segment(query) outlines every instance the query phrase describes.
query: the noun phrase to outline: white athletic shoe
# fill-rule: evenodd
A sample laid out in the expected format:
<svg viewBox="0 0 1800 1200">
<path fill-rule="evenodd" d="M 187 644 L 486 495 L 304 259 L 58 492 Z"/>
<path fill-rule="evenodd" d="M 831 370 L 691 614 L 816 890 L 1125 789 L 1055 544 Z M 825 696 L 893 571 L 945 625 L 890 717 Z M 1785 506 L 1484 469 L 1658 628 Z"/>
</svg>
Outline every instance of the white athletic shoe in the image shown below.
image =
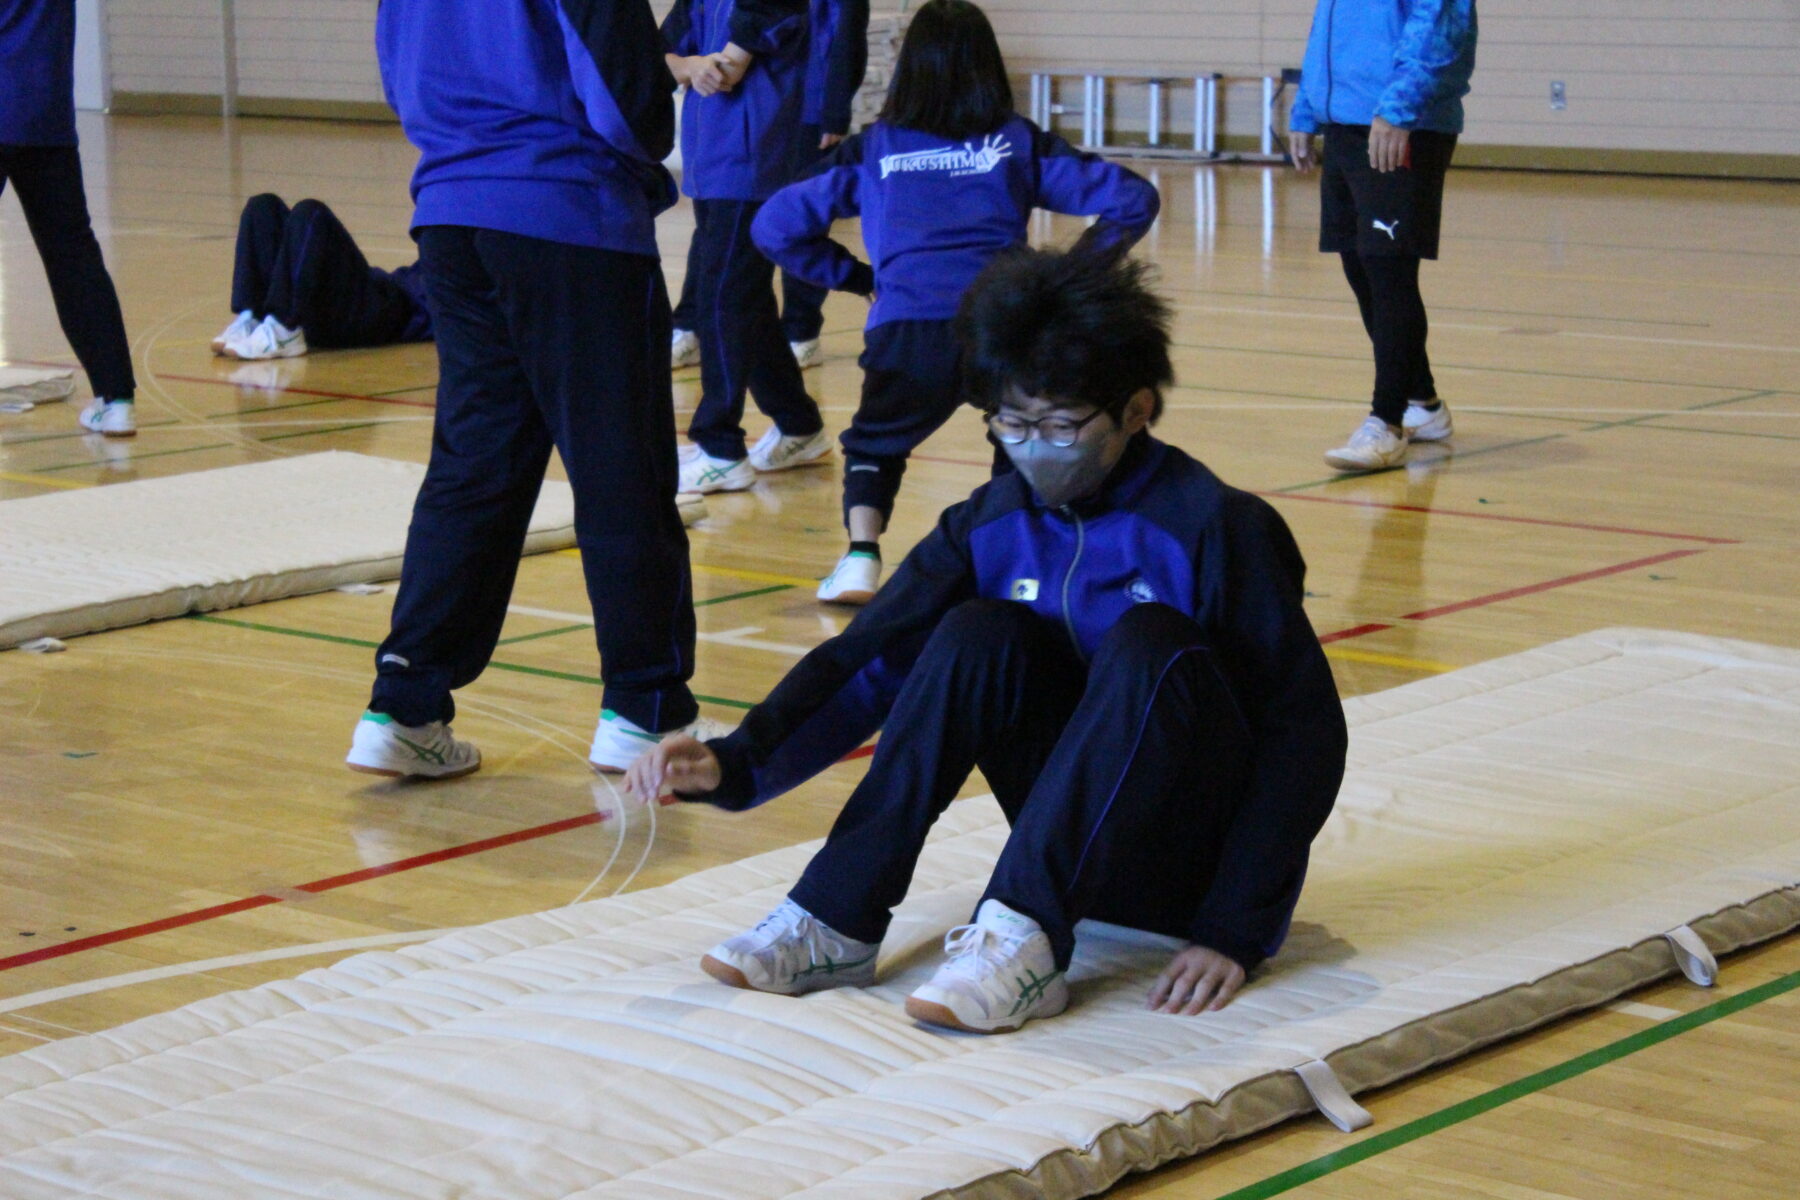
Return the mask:
<svg viewBox="0 0 1800 1200">
<path fill-rule="evenodd" d="M 713 978 L 734 987 L 792 996 L 837 987 L 867 987 L 874 983 L 879 945 L 861 942 L 836 932 L 791 900 L 786 900 L 753 929 L 716 945 L 701 961 L 702 968 Z"/>
<path fill-rule="evenodd" d="M 259 323 L 250 310 L 244 310 L 236 315 L 220 334 L 211 341 L 211 350 L 214 356 L 225 357 L 228 353 L 227 348 L 230 343 L 242 340 L 247 337 Z"/>
<path fill-rule="evenodd" d="M 1422 401 L 1410 401 L 1402 421 L 1411 442 L 1427 442 L 1448 439 L 1453 433 L 1453 422 L 1448 405 L 1440 400 L 1436 408 L 1428 408 Z"/>
<path fill-rule="evenodd" d="M 84 428 L 92 432 L 101 434 L 108 438 L 127 438 L 136 436 L 135 404 L 131 401 L 96 398 L 78 414 L 78 422 Z"/>
<path fill-rule="evenodd" d="M 224 347 L 226 356 L 248 361 L 254 361 L 305 356 L 309 352 L 303 329 L 289 329 L 273 316 L 269 316 L 242 338 L 227 342 Z"/>
<path fill-rule="evenodd" d="M 1055 967 L 1050 942 L 1036 922 L 991 897 L 980 906 L 975 924 L 953 928 L 946 937 L 947 962 L 906 1000 L 906 1013 L 918 1021 L 970 1032 L 997 1033 L 1014 1031 L 1030 1019 L 1057 1015 L 1066 1008 L 1069 996 L 1065 975 Z"/>
<path fill-rule="evenodd" d="M 1407 457 L 1408 440 L 1404 433 L 1396 435 L 1388 424 L 1372 414 L 1354 431 L 1345 445 L 1326 452 L 1324 457 L 1327 464 L 1342 471 L 1375 471 L 1404 465 Z"/>
<path fill-rule="evenodd" d="M 708 516 L 708 509 L 704 496 L 696 492 L 678 492 L 675 499 L 678 513 L 684 527 L 691 527 Z"/>
<path fill-rule="evenodd" d="M 800 369 L 805 370 L 821 365 L 823 361 L 821 343 L 819 337 L 802 341 L 790 342 L 790 348 Z"/>
<path fill-rule="evenodd" d="M 694 445 L 683 449 L 680 456 L 678 492 L 707 493 L 722 491 L 743 491 L 752 487 L 756 479 L 756 471 L 747 458 L 734 460 L 713 458 Z"/>
<path fill-rule="evenodd" d="M 702 741 L 726 736 L 736 727 L 702 716 L 690 724 L 664 733 L 654 733 L 646 730 L 609 709 L 603 709 L 590 747 L 589 761 L 594 770 L 611 773 L 624 772 L 645 751 L 675 733 L 683 733 Z"/>
<path fill-rule="evenodd" d="M 749 451 L 748 461 L 757 472 L 774 472 L 806 465 L 827 456 L 831 450 L 831 439 L 823 429 L 810 435 L 798 436 L 783 435 L 777 427 L 771 427 Z"/>
<path fill-rule="evenodd" d="M 831 573 L 822 580 L 816 594 L 821 602 L 849 605 L 863 605 L 870 602 L 878 589 L 882 570 L 882 562 L 880 558 L 862 551 L 851 551 L 842 556 Z"/>
<path fill-rule="evenodd" d="M 353 770 L 370 774 L 394 777 L 414 776 L 439 779 L 452 778 L 472 773 L 480 767 L 480 752 L 472 744 L 455 739 L 447 723 L 439 721 L 416 727 L 404 726 L 385 714 L 365 712 L 354 729 L 352 746 L 345 762 Z"/>
<path fill-rule="evenodd" d="M 697 364 L 700 358 L 700 345 L 696 334 L 690 330 L 675 329 L 672 334 L 671 343 L 671 369 L 676 370 Z"/>
</svg>

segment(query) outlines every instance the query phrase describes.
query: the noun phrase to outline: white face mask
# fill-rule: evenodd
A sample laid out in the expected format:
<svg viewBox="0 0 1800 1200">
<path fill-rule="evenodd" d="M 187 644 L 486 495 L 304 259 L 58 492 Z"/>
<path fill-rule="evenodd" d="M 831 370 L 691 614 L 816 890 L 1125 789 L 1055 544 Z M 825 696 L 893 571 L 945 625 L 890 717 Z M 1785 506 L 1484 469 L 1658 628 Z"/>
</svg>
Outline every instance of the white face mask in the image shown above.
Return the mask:
<svg viewBox="0 0 1800 1200">
<path fill-rule="evenodd" d="M 1098 491 L 1120 456 L 1114 445 L 1124 439 L 1115 437 L 1083 439 L 1067 447 L 1054 446 L 1035 435 L 1020 444 L 1001 444 L 1013 465 L 1048 507 L 1060 507 Z"/>
</svg>

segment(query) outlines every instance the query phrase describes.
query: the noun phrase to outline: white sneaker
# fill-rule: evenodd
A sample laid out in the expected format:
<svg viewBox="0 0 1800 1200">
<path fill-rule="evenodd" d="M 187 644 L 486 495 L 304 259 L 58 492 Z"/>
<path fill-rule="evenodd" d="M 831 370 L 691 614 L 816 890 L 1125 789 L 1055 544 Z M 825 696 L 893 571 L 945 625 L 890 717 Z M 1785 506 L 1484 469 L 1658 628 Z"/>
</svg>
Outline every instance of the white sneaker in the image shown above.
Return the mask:
<svg viewBox="0 0 1800 1200">
<path fill-rule="evenodd" d="M 609 709 L 603 709 L 590 749 L 589 762 L 595 770 L 605 772 L 623 772 L 645 751 L 675 733 L 682 733 L 703 741 L 726 736 L 736 727 L 702 716 L 689 725 L 661 733 L 652 733 Z"/>
<path fill-rule="evenodd" d="M 730 986 L 792 996 L 837 987 L 865 987 L 874 984 L 879 945 L 861 942 L 836 932 L 791 900 L 786 900 L 752 930 L 723 941 L 702 958 L 701 965 L 708 975 Z"/>
<path fill-rule="evenodd" d="M 811 435 L 797 436 L 783 435 L 777 427 L 771 427 L 749 451 L 748 460 L 754 469 L 760 472 L 774 472 L 802 466 L 825 457 L 831 450 L 831 439 L 823 428 Z"/>
<path fill-rule="evenodd" d="M 248 361 L 253 361 L 304 356 L 309 352 L 303 330 L 289 328 L 270 315 L 243 337 L 225 343 L 224 350 L 226 356 Z"/>
<path fill-rule="evenodd" d="M 692 445 L 682 451 L 679 464 L 678 492 L 704 493 L 747 490 L 755 484 L 756 471 L 747 458 L 734 460 L 714 458 Z"/>
<path fill-rule="evenodd" d="M 708 510 L 704 496 L 696 492 L 678 492 L 675 499 L 678 513 L 683 527 L 691 527 L 708 516 Z"/>
<path fill-rule="evenodd" d="M 83 428 L 110 438 L 127 438 L 136 436 L 135 404 L 130 401 L 96 398 L 78 414 L 78 422 Z"/>
<path fill-rule="evenodd" d="M 474 772 L 480 765 L 480 752 L 472 744 L 455 739 L 447 723 L 439 721 L 416 727 L 404 726 L 385 714 L 366 712 L 356 726 L 346 764 L 354 771 L 392 777 L 415 776 L 440 779 L 457 777 Z"/>
<path fill-rule="evenodd" d="M 1397 436 L 1385 421 L 1371 415 L 1354 431 L 1345 445 L 1325 453 L 1326 464 L 1343 471 L 1374 471 L 1403 465 L 1407 458 L 1408 440 L 1404 433 Z"/>
<path fill-rule="evenodd" d="M 862 551 L 850 551 L 842 557 L 829 575 L 822 580 L 816 594 L 821 602 L 851 605 L 863 605 L 870 602 L 878 589 L 882 570 L 882 562 L 880 558 Z"/>
<path fill-rule="evenodd" d="M 244 339 L 252 332 L 259 323 L 250 310 L 244 310 L 236 315 L 220 334 L 211 341 L 211 350 L 214 356 L 221 357 L 227 356 L 227 348 L 230 343 Z"/>
<path fill-rule="evenodd" d="M 906 1012 L 916 1020 L 969 1032 L 988 1033 L 1012 1032 L 1032 1018 L 1053 1016 L 1066 1009 L 1069 990 L 1063 972 L 1057 969 L 1048 939 L 1036 922 L 992 898 L 982 903 L 975 924 L 953 928 L 946 937 L 947 962 L 906 1000 Z"/>
<path fill-rule="evenodd" d="M 676 370 L 697 364 L 700 358 L 700 345 L 696 334 L 690 330 L 675 329 L 672 334 L 671 343 L 671 369 Z"/>
<path fill-rule="evenodd" d="M 1402 422 L 1411 442 L 1426 442 L 1444 440 L 1453 434 L 1453 422 L 1448 405 L 1440 400 L 1435 408 L 1428 408 L 1422 401 L 1414 400 L 1409 403 Z"/>
<path fill-rule="evenodd" d="M 821 344 L 819 337 L 802 341 L 790 342 L 790 348 L 800 369 L 804 370 L 819 366 L 823 362 Z"/>
</svg>

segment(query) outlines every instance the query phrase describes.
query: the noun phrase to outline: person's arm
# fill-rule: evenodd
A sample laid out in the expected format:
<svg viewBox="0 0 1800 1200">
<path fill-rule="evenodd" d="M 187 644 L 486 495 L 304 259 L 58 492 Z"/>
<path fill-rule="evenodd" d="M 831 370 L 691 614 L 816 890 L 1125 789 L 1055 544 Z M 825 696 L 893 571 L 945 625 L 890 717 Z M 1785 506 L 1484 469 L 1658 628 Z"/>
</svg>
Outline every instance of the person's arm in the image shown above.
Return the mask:
<svg viewBox="0 0 1800 1200">
<path fill-rule="evenodd" d="M 867 69 L 867 43 L 870 14 L 869 0 L 834 0 L 839 10 L 831 44 L 821 108 L 821 130 L 826 137 L 843 136 L 849 132 L 854 100 L 864 81 Z"/>
<path fill-rule="evenodd" d="M 1474 0 L 1415 0 L 1395 47 L 1393 78 L 1376 103 L 1374 115 L 1397 129 L 1413 129 L 1432 105 L 1453 95 L 1465 94 L 1472 65 L 1477 28 Z"/>
<path fill-rule="evenodd" d="M 1328 663 L 1304 610 L 1304 562 L 1283 520 L 1269 505 L 1254 496 L 1228 490 L 1223 503 L 1219 552 L 1202 583 L 1221 618 L 1219 652 L 1233 661 L 1232 677 L 1248 682 L 1248 693 L 1240 698 L 1253 740 L 1253 758 L 1247 790 L 1226 832 L 1215 877 L 1189 928 L 1190 941 L 1225 955 L 1249 972 L 1279 947 L 1304 878 L 1310 845 L 1332 809 L 1342 779 L 1348 738 L 1342 708 Z"/>
<path fill-rule="evenodd" d="M 829 236 L 834 222 L 860 213 L 861 136 L 842 142 L 821 170 L 776 192 L 762 207 L 752 225 L 752 238 L 759 250 L 787 272 L 815 286 L 867 296 L 873 292 L 875 283 L 872 267 L 859 259 L 846 247 Z"/>
<path fill-rule="evenodd" d="M 1071 146 L 1063 137 L 1028 124 L 1035 144 L 1032 148 L 1038 167 L 1037 191 L 1033 198 L 1034 205 L 1060 213 L 1100 218 L 1075 242 L 1074 253 L 1125 253 L 1146 233 L 1160 211 L 1160 198 L 1154 186 L 1133 171 Z"/>
<path fill-rule="evenodd" d="M 705 743 L 717 759 L 721 780 L 717 788 L 702 794 L 680 793 L 680 797 L 738 811 L 758 804 L 829 766 L 879 726 L 900 680 L 946 612 L 975 595 L 975 576 L 968 549 L 969 501 L 946 510 L 934 531 L 919 543 L 844 632 L 810 651 L 728 737 Z"/>
<path fill-rule="evenodd" d="M 558 0 L 557 12 L 571 77 L 592 128 L 622 153 L 649 165 L 658 165 L 673 150 L 675 126 L 673 103 L 674 79 L 664 60 L 664 44 L 646 0 Z"/>
</svg>

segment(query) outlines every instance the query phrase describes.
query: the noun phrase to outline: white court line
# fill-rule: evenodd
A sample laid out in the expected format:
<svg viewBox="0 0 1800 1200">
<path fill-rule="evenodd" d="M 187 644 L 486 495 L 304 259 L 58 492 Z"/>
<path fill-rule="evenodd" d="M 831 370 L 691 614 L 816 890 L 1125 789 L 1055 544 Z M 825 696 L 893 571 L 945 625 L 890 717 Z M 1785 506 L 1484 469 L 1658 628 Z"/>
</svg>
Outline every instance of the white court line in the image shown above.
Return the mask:
<svg viewBox="0 0 1800 1200">
<path fill-rule="evenodd" d="M 463 926 L 439 929 L 401 932 L 284 947 L 177 964 L 105 977 L 44 990 L 0 1001 L 0 1014 L 33 1007 L 72 997 L 211 970 L 292 958 L 419 942 L 462 931 Z"/>
<path fill-rule="evenodd" d="M 1680 1010 L 1630 1001 L 1618 1001 L 1605 1006 L 1606 1010 L 1656 1021 L 1662 1021 L 1683 1015 Z"/>
<path fill-rule="evenodd" d="M 710 643 L 765 651 L 800 658 L 810 652 L 813 647 L 762 640 L 752 636 L 763 631 L 762 627 L 742 627 L 715 633 L 696 633 L 697 640 Z M 592 615 L 520 605 L 508 605 L 509 612 L 575 624 L 592 624 Z"/>
</svg>

